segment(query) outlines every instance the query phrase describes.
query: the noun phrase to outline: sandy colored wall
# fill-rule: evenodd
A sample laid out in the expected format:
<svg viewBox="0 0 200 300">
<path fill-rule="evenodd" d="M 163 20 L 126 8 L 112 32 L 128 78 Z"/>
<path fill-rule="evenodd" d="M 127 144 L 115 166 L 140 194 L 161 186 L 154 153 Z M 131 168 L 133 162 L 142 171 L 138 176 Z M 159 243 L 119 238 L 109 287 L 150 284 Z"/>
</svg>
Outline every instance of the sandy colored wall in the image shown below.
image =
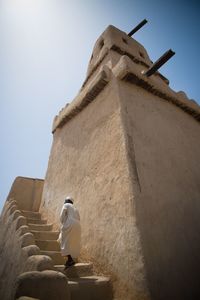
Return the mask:
<svg viewBox="0 0 200 300">
<path fill-rule="evenodd" d="M 58 224 L 60 211 L 66 194 L 72 195 L 80 212 L 82 229 L 82 256 L 93 260 L 95 264 L 101 265 L 103 271 L 109 271 L 116 283 L 115 287 L 117 291 L 116 299 L 145 299 L 147 293 L 145 283 L 139 235 L 135 223 L 135 215 L 133 199 L 129 179 L 129 172 L 126 157 L 124 135 L 121 120 L 121 113 L 118 100 L 116 83 L 114 79 L 98 96 L 92 103 L 60 129 L 55 132 L 44 188 L 41 210 L 48 215 L 48 219 Z"/>
<path fill-rule="evenodd" d="M 17 299 L 21 296 L 28 296 L 43 300 L 60 299 L 66 300 L 70 298 L 69 289 L 65 275 L 57 271 L 54 271 L 54 264 L 52 260 L 49 256 L 41 255 L 40 250 L 35 244 L 35 239 L 33 234 L 27 224 L 27 219 L 19 209 L 18 204 L 15 200 L 11 200 L 5 202 L 0 218 L 0 255 L 1 259 L 0 268 L 0 299 L 7 300 L 12 300 Z M 23 297 L 23 299 L 34 299 L 27 297 Z"/>
<path fill-rule="evenodd" d="M 199 210 L 198 201 L 200 197 L 199 136 L 200 107 L 194 101 L 190 101 L 183 92 L 176 92 L 170 89 L 168 80 L 158 72 L 149 77 L 144 74 L 152 64 L 145 49 L 129 36 L 110 25 L 96 43 L 91 58 L 86 79 L 78 95 L 70 104 L 65 106 L 54 119 L 52 131 L 54 136 L 44 188 L 41 210 L 57 228 L 59 224 L 59 215 L 65 196 L 71 195 L 80 211 L 83 232 L 82 255 L 92 260 L 105 271 L 110 272 L 114 285 L 116 300 L 140 300 L 149 298 L 148 288 L 151 292 L 151 299 L 158 300 L 199 298 L 198 279 L 199 270 L 198 253 Z"/>
<path fill-rule="evenodd" d="M 200 299 L 200 293 L 199 281 L 200 273 L 199 243 L 200 221 L 200 136 L 200 124 L 193 118 L 172 104 L 153 95 L 134 85 L 122 82 L 121 91 L 124 123 L 127 129 L 127 137 L 129 141 L 129 146 L 132 150 L 129 154 L 129 161 L 136 161 L 136 168 L 132 165 L 138 176 L 138 183 L 141 189 L 136 198 L 137 223 L 142 237 L 142 246 L 149 285 L 152 295 L 152 299 Z"/>
<path fill-rule="evenodd" d="M 14 182 L 7 198 L 8 199 L 12 198 L 16 200 L 20 209 L 25 210 L 34 211 L 38 211 L 40 206 L 43 188 L 44 180 L 24 177 L 17 177 Z"/>
<path fill-rule="evenodd" d="M 0 255 L 1 259 L 0 270 L 0 299 L 9 300 L 13 300 L 15 291 L 15 282 L 18 275 L 24 271 L 28 257 L 34 254 L 39 254 L 39 248 L 34 245 L 35 243 L 33 235 L 29 231 L 28 226 L 26 226 L 26 218 L 22 216 L 20 211 L 18 209 L 16 201 L 12 200 L 13 201 L 6 201 L 2 213 L 0 217 Z"/>
</svg>

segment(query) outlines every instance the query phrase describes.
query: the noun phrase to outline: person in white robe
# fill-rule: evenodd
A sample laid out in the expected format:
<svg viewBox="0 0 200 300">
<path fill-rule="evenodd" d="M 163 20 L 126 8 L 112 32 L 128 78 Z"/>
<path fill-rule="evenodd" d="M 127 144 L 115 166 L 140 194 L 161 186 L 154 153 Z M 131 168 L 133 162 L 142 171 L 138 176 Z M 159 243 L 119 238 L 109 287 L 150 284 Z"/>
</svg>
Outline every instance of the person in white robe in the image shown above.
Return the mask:
<svg viewBox="0 0 200 300">
<path fill-rule="evenodd" d="M 66 260 L 65 267 L 67 268 L 75 264 L 75 263 L 74 259 L 78 258 L 79 254 L 80 254 L 81 242 L 81 233 L 80 216 L 78 211 L 73 204 L 73 200 L 71 197 L 67 197 L 64 202 L 60 215 L 61 229 L 59 237 L 59 239 L 61 251 L 62 256 L 66 256 L 67 258 L 67 262 Z"/>
</svg>

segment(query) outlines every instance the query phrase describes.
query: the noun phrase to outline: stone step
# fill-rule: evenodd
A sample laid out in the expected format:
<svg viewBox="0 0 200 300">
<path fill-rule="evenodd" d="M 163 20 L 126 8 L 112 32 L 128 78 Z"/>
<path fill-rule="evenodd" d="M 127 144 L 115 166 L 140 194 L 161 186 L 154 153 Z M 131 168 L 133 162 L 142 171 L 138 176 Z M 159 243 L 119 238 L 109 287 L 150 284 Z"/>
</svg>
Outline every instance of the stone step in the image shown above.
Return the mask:
<svg viewBox="0 0 200 300">
<path fill-rule="evenodd" d="M 40 253 L 40 254 L 49 256 L 50 257 L 51 257 L 54 263 L 54 265 L 64 265 L 66 261 L 66 258 L 63 257 L 59 251 L 45 251 L 41 250 Z"/>
<path fill-rule="evenodd" d="M 29 226 L 28 224 L 30 230 L 37 231 L 50 231 L 52 230 L 52 226 L 54 225 L 50 224 L 30 224 L 29 222 Z"/>
<path fill-rule="evenodd" d="M 37 219 L 27 218 L 27 223 L 30 224 L 47 224 L 47 220 L 41 219 Z"/>
<path fill-rule="evenodd" d="M 108 277 L 96 276 L 83 276 L 85 277 L 77 278 L 70 278 L 69 282 L 68 283 L 70 290 L 71 296 L 71 300 L 78 300 L 82 299 L 87 300 L 103 300 L 101 299 L 109 300 L 113 299 L 111 283 L 109 278 Z"/>
<path fill-rule="evenodd" d="M 36 240 L 57 240 L 59 235 L 59 232 L 57 231 L 39 231 L 31 230 L 31 233 L 33 233 L 35 237 Z"/>
<path fill-rule="evenodd" d="M 41 219 L 41 214 L 38 212 L 29 211 L 21 210 L 22 214 L 26 217 L 32 219 L 42 220 Z"/>
<path fill-rule="evenodd" d="M 36 244 L 41 250 L 46 251 L 60 251 L 60 244 L 55 240 L 36 240 L 36 242 L 35 240 Z"/>
<path fill-rule="evenodd" d="M 66 269 L 64 269 L 64 265 L 56 265 L 54 266 L 55 270 L 61 272 L 67 276 L 69 278 L 76 278 L 86 276 L 92 276 L 93 274 L 93 264 L 91 263 L 76 263 L 75 265 L 70 267 Z"/>
</svg>

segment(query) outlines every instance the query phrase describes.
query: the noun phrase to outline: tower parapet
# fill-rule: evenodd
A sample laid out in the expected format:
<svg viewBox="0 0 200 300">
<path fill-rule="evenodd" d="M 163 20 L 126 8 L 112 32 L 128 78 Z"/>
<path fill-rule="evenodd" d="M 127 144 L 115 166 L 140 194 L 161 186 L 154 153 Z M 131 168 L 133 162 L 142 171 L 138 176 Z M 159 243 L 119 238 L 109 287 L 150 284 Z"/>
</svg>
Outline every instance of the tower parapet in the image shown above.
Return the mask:
<svg viewBox="0 0 200 300">
<path fill-rule="evenodd" d="M 176 92 L 169 88 L 169 80 L 157 71 L 154 75 L 149 78 L 144 75 L 147 70 L 151 67 L 153 63 L 150 59 L 147 52 L 143 46 L 124 32 L 111 25 L 110 25 L 96 41 L 88 67 L 86 78 L 79 93 L 69 106 L 68 103 L 55 118 L 52 131 L 54 132 L 58 126 L 59 128 L 79 112 L 92 101 L 94 100 L 97 95 L 105 86 L 109 81 L 111 77 L 111 73 L 120 79 L 142 87 L 151 93 L 179 107 L 188 113 L 192 115 L 195 119 L 200 120 L 200 106 L 194 101 L 189 100 L 184 92 Z"/>
</svg>

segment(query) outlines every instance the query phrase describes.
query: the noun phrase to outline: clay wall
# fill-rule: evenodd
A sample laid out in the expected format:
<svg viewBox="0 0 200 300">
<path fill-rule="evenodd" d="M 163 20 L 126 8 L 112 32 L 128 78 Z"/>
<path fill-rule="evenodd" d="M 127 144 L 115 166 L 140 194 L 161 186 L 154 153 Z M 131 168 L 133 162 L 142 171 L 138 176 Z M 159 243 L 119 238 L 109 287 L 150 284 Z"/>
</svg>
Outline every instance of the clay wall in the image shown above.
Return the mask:
<svg viewBox="0 0 200 300">
<path fill-rule="evenodd" d="M 53 129 L 54 136 L 44 188 L 40 211 L 58 228 L 60 211 L 66 196 L 71 194 L 80 212 L 82 228 L 82 256 L 92 260 L 97 266 L 111 275 L 115 292 L 115 298 L 119 300 L 156 299 L 200 299 L 198 284 L 200 269 L 198 239 L 200 224 L 199 219 L 200 179 L 200 108 L 194 101 L 190 101 L 183 92 L 176 92 L 170 89 L 168 80 L 158 72 L 150 77 L 145 76 L 145 72 L 152 64 L 144 48 L 122 32 L 110 25 L 97 42 L 88 69 L 87 77 L 80 92 L 73 102 L 64 108 L 54 120 Z"/>
<path fill-rule="evenodd" d="M 66 196 L 70 195 L 74 198 L 75 204 L 80 211 L 82 231 L 82 256 L 86 259 L 93 260 L 95 266 L 100 266 L 104 273 L 108 272 L 112 277 L 117 298 L 124 299 L 145 299 L 147 291 L 146 290 L 139 235 L 135 222 L 135 211 L 131 185 L 129 179 L 129 170 L 127 162 L 126 145 L 124 138 L 124 129 L 121 120 L 121 108 L 119 104 L 117 83 L 113 78 L 93 102 L 89 104 L 86 108 L 60 128 L 55 131 L 44 188 L 41 210 L 49 220 L 59 225 L 59 214 Z"/>
<path fill-rule="evenodd" d="M 200 269 L 199 247 L 200 213 L 200 123 L 192 117 L 174 105 L 130 83 L 122 82 L 120 87 L 121 95 L 121 102 L 123 106 L 123 120 L 125 125 L 129 151 L 129 162 L 132 167 L 132 171 L 137 173 L 137 181 L 136 212 L 137 224 L 141 235 L 143 251 L 149 286 L 153 299 L 200 299 L 200 293 L 199 283 Z"/>
<path fill-rule="evenodd" d="M 43 188 L 44 180 L 40 179 L 36 179 L 18 176 L 14 181 L 12 185 L 11 189 L 7 198 L 7 200 L 11 199 L 11 198 L 16 200 L 18 204 L 19 209 L 23 210 L 32 211 L 38 211 L 40 206 Z"/>
<path fill-rule="evenodd" d="M 13 300 L 15 291 L 15 283 L 17 278 L 25 269 L 28 258 L 32 255 L 39 254 L 39 248 L 34 245 L 35 241 L 33 235 L 29 232 L 29 228 L 26 224 L 26 218 L 22 215 L 20 210 L 18 210 L 17 202 L 13 200 L 9 201 L 6 201 L 2 212 L 0 218 L 0 253 L 1 257 L 0 272 L 0 299 L 9 300 Z"/>
</svg>

